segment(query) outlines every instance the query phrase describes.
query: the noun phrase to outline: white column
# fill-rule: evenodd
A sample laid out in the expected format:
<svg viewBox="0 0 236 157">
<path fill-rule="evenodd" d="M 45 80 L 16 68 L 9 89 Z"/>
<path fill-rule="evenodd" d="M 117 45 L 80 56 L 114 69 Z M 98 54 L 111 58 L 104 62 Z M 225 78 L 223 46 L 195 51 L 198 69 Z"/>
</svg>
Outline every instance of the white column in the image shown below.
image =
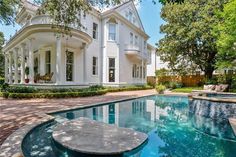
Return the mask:
<svg viewBox="0 0 236 157">
<path fill-rule="evenodd" d="M 24 45 L 22 45 L 20 46 L 21 60 L 21 79 L 20 84 L 24 84 L 25 82 L 25 58 L 24 49 Z"/>
<path fill-rule="evenodd" d="M 12 84 L 12 52 L 9 52 L 9 84 Z"/>
<path fill-rule="evenodd" d="M 87 66 L 86 59 L 86 45 L 87 44 L 83 43 L 81 49 L 83 52 L 83 79 L 84 81 L 82 82 L 86 83 L 87 81 L 87 75 L 86 64 Z"/>
<path fill-rule="evenodd" d="M 58 35 L 56 37 L 56 82 L 57 86 L 59 84 L 61 84 L 61 55 L 62 57 L 61 50 L 61 37 L 62 36 Z"/>
<path fill-rule="evenodd" d="M 30 84 L 34 84 L 34 56 L 33 52 L 34 54 L 33 49 L 33 40 L 35 39 L 29 39 L 28 45 L 29 53 L 29 59 L 28 57 L 29 61 L 29 82 Z"/>
<path fill-rule="evenodd" d="M 4 58 L 5 56 L 5 83 L 8 83 L 9 79 L 9 66 L 8 59 L 8 55 L 5 54 Z"/>
<path fill-rule="evenodd" d="M 14 51 L 14 70 L 15 68 L 14 77 L 14 84 L 18 84 L 19 77 L 18 68 L 18 48 L 15 48 Z"/>
<path fill-rule="evenodd" d="M 141 75 L 142 79 L 142 83 L 144 83 L 144 63 L 143 59 L 144 55 L 143 54 L 142 61 L 142 74 Z"/>
</svg>

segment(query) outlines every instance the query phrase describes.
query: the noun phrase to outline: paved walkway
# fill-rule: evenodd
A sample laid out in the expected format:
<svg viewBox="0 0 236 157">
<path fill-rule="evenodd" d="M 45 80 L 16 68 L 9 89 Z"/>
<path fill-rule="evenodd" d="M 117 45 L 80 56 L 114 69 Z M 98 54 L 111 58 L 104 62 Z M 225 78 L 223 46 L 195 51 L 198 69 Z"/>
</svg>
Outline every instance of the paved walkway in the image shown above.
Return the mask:
<svg viewBox="0 0 236 157">
<path fill-rule="evenodd" d="M 57 110 L 66 109 L 82 105 L 88 105 L 96 103 L 106 102 L 111 101 L 142 96 L 151 95 L 156 93 L 155 90 L 146 90 L 142 91 L 132 91 L 112 93 L 107 94 L 102 96 L 86 97 L 78 98 L 56 99 L 40 99 L 18 100 L 9 100 L 0 98 L 0 146 L 6 138 L 16 130 L 25 125 L 34 123 L 40 121 L 38 120 L 42 118 L 46 115 L 44 113 L 53 111 Z"/>
</svg>

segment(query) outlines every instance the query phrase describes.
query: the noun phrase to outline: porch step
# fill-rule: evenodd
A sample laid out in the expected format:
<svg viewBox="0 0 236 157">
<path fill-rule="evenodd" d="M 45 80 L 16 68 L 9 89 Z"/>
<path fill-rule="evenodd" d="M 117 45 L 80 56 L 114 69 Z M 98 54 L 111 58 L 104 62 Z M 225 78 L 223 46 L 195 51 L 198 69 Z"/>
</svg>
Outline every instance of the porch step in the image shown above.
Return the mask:
<svg viewBox="0 0 236 157">
<path fill-rule="evenodd" d="M 234 133 L 236 137 L 236 118 L 229 118 L 229 122 L 234 132 Z"/>
</svg>

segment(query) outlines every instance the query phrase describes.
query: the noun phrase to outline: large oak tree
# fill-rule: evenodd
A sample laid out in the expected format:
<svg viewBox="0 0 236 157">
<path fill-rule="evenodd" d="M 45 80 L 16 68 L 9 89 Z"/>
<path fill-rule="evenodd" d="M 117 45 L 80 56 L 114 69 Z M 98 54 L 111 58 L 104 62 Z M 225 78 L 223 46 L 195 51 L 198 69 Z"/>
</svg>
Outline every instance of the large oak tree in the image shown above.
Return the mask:
<svg viewBox="0 0 236 157">
<path fill-rule="evenodd" d="M 168 62 L 170 68 L 177 71 L 188 73 L 189 68 L 199 69 L 204 72 L 207 78 L 212 78 L 213 71 L 216 69 L 216 57 L 218 52 L 216 45 L 216 37 L 218 34 L 213 33 L 213 28 L 222 20 L 218 17 L 216 12 L 223 9 L 223 5 L 225 2 L 225 0 L 189 0 L 181 3 L 166 3 L 163 7 L 161 11 L 161 17 L 165 20 L 165 24 L 161 26 L 161 33 L 165 34 L 164 38 L 160 40 L 158 44 L 159 48 L 159 53 L 163 61 Z"/>
<path fill-rule="evenodd" d="M 217 67 L 221 69 L 226 68 L 234 68 L 235 70 L 236 64 L 236 0 L 230 0 L 230 2 L 225 5 L 224 10 L 224 11 L 220 13 L 220 17 L 225 20 L 222 22 L 218 24 L 216 28 L 216 31 L 219 31 L 220 35 L 217 42 L 218 49 L 219 51 L 218 56 Z"/>
</svg>

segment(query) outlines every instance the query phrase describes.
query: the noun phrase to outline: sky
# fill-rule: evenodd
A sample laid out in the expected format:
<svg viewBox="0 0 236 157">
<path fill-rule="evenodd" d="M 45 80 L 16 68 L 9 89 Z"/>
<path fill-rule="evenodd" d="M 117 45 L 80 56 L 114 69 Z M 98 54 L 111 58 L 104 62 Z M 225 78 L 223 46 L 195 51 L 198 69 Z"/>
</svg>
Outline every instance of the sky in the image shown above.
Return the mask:
<svg viewBox="0 0 236 157">
<path fill-rule="evenodd" d="M 146 33 L 150 36 L 150 38 L 147 42 L 154 46 L 158 41 L 160 39 L 164 36 L 160 32 L 160 25 L 164 23 L 160 16 L 161 6 L 161 4 L 160 3 L 154 4 L 153 5 L 152 0 L 142 0 L 142 1 L 138 6 L 137 4 L 137 9 L 138 11 L 142 22 Z M 9 39 L 11 34 L 12 36 L 15 34 L 16 30 L 20 30 L 20 26 L 16 24 L 15 26 L 4 26 L 0 24 L 0 31 L 4 33 L 5 39 Z"/>
</svg>

